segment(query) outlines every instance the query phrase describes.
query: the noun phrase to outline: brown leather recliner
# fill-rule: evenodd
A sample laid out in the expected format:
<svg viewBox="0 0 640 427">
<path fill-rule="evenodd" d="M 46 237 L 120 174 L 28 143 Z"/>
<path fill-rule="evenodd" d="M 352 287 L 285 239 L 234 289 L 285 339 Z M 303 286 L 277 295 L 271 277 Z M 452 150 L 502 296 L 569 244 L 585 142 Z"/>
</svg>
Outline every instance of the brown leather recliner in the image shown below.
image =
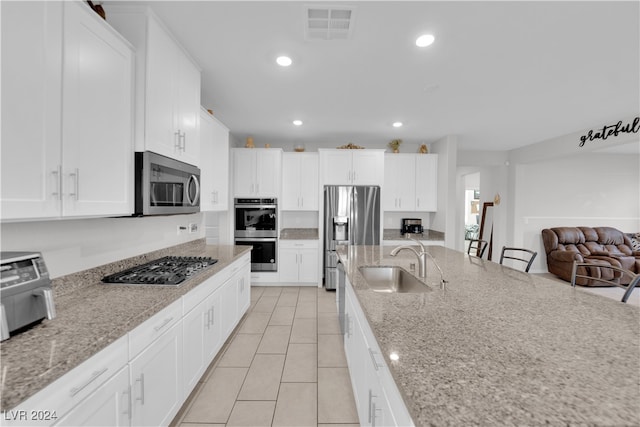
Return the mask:
<svg viewBox="0 0 640 427">
<path fill-rule="evenodd" d="M 548 229 L 542 229 L 542 235 L 547 259 L 548 271 L 570 282 L 574 261 L 583 262 L 593 264 L 593 267 L 579 268 L 578 273 L 623 284 L 628 284 L 632 278 L 608 269 L 601 269 L 597 266 L 610 265 L 623 268 L 636 273 L 640 273 L 640 251 L 633 251 L 630 239 L 623 232 L 611 227 L 559 227 Z M 604 286 L 603 282 L 584 279 L 578 279 L 575 283 L 586 286 Z"/>
</svg>

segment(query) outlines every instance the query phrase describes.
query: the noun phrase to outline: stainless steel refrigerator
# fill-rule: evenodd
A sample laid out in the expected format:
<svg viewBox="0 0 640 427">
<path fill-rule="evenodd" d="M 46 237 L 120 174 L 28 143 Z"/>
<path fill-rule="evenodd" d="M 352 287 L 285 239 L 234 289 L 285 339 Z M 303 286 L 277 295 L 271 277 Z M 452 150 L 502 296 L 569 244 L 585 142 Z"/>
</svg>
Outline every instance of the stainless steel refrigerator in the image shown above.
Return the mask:
<svg viewBox="0 0 640 427">
<path fill-rule="evenodd" d="M 324 186 L 324 281 L 326 289 L 336 289 L 338 279 L 337 274 L 337 256 L 335 251 L 336 245 L 342 244 L 365 245 L 380 245 L 380 186 Z"/>
</svg>

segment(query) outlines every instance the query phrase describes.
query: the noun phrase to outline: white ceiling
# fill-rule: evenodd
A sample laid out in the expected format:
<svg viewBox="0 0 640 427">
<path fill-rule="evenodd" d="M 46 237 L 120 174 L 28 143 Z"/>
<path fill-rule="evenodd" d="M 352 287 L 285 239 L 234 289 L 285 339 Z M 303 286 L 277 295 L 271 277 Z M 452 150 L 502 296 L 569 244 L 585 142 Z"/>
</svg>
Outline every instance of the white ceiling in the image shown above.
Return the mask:
<svg viewBox="0 0 640 427">
<path fill-rule="evenodd" d="M 374 1 L 332 2 L 293 1 L 283 2 L 162 1 L 158 2 L 123 2 L 150 5 L 202 68 L 202 106 L 212 110 L 240 141 L 250 135 L 258 142 L 282 146 L 296 142 L 334 147 L 350 142 L 361 145 L 385 143 L 396 137 L 412 143 L 431 143 L 447 135 L 457 135 L 460 150 L 505 150 L 602 125 L 640 113 L 640 5 L 639 1 L 499 2 Z M 350 5 L 356 8 L 352 39 L 337 41 L 304 41 L 305 7 L 311 4 Z M 422 33 L 431 33 L 437 38 L 431 47 L 416 48 L 414 41 Z M 294 64 L 286 69 L 275 65 L 275 57 L 281 54 L 292 56 Z M 399 119 L 405 125 L 397 130 L 390 125 Z M 293 127 L 292 119 L 304 120 L 304 126 Z"/>
</svg>

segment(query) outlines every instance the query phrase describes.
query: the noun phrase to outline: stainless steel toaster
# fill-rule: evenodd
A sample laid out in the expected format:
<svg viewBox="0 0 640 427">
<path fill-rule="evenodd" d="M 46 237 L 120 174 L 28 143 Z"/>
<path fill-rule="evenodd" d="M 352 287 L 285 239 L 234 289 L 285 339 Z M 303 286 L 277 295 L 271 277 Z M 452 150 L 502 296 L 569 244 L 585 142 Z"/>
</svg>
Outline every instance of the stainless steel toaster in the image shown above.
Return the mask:
<svg viewBox="0 0 640 427">
<path fill-rule="evenodd" d="M 0 252 L 0 317 L 1 327 L 0 335 L 2 340 L 8 339 L 13 334 L 45 318 L 52 319 L 56 317 L 53 295 L 49 274 L 41 254 L 36 252 Z"/>
</svg>

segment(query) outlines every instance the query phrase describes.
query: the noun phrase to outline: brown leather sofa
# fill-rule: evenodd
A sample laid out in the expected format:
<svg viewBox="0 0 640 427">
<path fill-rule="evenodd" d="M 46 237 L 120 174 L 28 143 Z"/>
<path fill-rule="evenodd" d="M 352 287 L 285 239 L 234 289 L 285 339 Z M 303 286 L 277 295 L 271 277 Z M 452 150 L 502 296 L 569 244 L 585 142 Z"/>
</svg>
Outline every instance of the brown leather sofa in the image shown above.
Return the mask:
<svg viewBox="0 0 640 427">
<path fill-rule="evenodd" d="M 583 262 L 593 264 L 593 267 L 579 268 L 578 273 L 608 280 L 622 284 L 630 283 L 631 278 L 609 269 L 601 269 L 597 266 L 610 265 L 623 268 L 640 274 L 640 251 L 634 251 L 629 237 L 617 229 L 610 227 L 556 227 L 558 228 L 543 229 L 542 234 L 549 271 L 563 279 L 570 282 L 574 261 Z M 604 286 L 603 282 L 584 279 L 578 279 L 575 283 L 586 286 Z"/>
</svg>

